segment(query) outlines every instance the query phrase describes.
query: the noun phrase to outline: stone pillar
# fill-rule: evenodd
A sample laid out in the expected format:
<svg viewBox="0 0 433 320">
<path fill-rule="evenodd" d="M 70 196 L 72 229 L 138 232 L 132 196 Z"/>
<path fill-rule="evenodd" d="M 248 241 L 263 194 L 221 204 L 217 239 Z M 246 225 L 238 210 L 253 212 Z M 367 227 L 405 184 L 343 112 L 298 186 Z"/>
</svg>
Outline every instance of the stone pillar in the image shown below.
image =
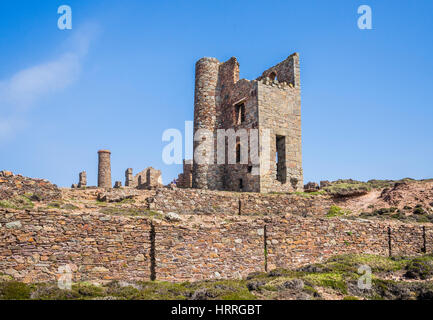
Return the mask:
<svg viewBox="0 0 433 320">
<path fill-rule="evenodd" d="M 98 163 L 98 187 L 103 188 L 110 188 L 112 187 L 111 180 L 111 162 L 110 160 L 111 152 L 107 150 L 99 150 L 98 153 L 99 162 Z"/>
<path fill-rule="evenodd" d="M 86 171 L 84 171 L 79 173 L 79 181 L 78 186 L 79 188 L 84 187 L 88 186 L 87 185 L 87 176 Z"/>
<path fill-rule="evenodd" d="M 127 187 L 131 187 L 133 184 L 133 170 L 132 168 L 128 168 L 125 172 L 125 186 Z"/>
<path fill-rule="evenodd" d="M 193 180 L 192 184 L 194 188 L 205 189 L 209 189 L 209 180 L 213 180 L 212 173 L 212 166 L 214 155 L 212 149 L 203 147 L 210 150 L 203 151 L 198 150 L 200 145 L 205 141 L 209 143 L 213 142 L 216 125 L 217 107 L 217 88 L 220 63 L 216 58 L 201 58 L 196 64 L 195 75 L 194 121 L 194 137 L 205 139 L 198 141 L 194 141 L 193 147 L 194 151 L 194 167 L 192 176 Z M 203 135 L 199 137 L 195 135 L 199 130 Z M 201 155 L 202 161 L 197 160 L 198 153 Z M 205 129 L 208 134 L 201 130 Z"/>
</svg>

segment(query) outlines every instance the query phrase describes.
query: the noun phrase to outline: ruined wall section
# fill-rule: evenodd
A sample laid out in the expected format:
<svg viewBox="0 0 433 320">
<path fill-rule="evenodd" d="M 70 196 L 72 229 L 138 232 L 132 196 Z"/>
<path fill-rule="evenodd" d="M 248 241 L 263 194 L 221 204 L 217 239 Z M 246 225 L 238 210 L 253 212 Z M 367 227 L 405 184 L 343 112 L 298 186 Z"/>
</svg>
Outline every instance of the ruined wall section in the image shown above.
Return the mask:
<svg viewBox="0 0 433 320">
<path fill-rule="evenodd" d="M 300 88 L 300 74 L 299 53 L 294 53 L 288 57 L 288 58 L 276 65 L 264 71 L 261 76 L 255 80 L 263 80 L 269 77 L 271 81 L 276 80 L 281 83 L 285 82 L 290 85 L 296 88 Z"/>
<path fill-rule="evenodd" d="M 299 58 L 297 54 L 294 54 L 285 61 L 270 70 L 277 70 L 278 80 L 271 80 L 264 78 L 258 82 L 259 128 L 262 135 L 264 129 L 270 129 L 270 167 L 261 166 L 261 192 L 272 192 L 270 191 L 282 192 L 301 191 L 303 187 L 302 152 L 301 121 L 301 104 L 299 74 Z M 277 148 L 277 137 L 285 137 L 282 139 L 284 146 L 284 162 L 283 169 L 278 171 L 275 159 Z M 284 80 L 293 79 L 297 85 L 295 86 L 280 81 Z M 283 175 L 283 179 L 278 179 L 277 171 Z M 290 72 L 292 75 L 286 75 L 285 72 Z M 280 152 L 278 156 L 282 156 Z"/>
<path fill-rule="evenodd" d="M 260 192 L 260 185 L 259 174 L 253 175 L 252 173 L 253 165 L 251 157 L 251 129 L 258 129 L 258 115 L 257 90 L 257 84 L 253 81 L 241 79 L 234 86 L 224 106 L 225 111 L 222 120 L 222 128 L 226 129 L 232 129 L 238 134 L 242 128 L 246 130 L 248 149 L 247 148 L 248 159 L 248 163 L 244 163 L 228 164 L 228 152 L 229 148 L 228 139 L 225 140 L 226 158 L 226 164 L 224 165 L 225 173 L 225 190 L 236 191 Z M 236 118 L 236 107 L 241 104 L 244 106 L 244 120 L 240 124 Z M 240 191 L 240 182 L 241 178 L 243 187 Z M 237 138 L 240 143 L 240 136 Z M 240 152 L 244 152 L 241 147 Z"/>
</svg>

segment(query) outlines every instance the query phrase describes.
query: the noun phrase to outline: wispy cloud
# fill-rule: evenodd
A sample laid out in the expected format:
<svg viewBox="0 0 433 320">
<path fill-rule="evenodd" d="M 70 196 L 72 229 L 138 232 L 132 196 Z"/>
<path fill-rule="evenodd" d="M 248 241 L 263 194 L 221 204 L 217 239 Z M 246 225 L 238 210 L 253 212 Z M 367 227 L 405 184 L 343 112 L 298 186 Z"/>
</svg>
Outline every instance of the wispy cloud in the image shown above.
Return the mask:
<svg viewBox="0 0 433 320">
<path fill-rule="evenodd" d="M 77 80 L 81 72 L 83 60 L 87 54 L 90 44 L 99 32 L 98 26 L 94 24 L 87 24 L 76 31 L 63 43 L 61 49 L 64 52 L 54 59 L 19 71 L 6 80 L 0 80 L 0 104 L 3 116 L 0 116 L 0 141 L 9 138 L 17 131 L 25 127 L 25 112 L 30 108 L 37 107 L 38 103 L 42 98 L 65 89 Z"/>
</svg>

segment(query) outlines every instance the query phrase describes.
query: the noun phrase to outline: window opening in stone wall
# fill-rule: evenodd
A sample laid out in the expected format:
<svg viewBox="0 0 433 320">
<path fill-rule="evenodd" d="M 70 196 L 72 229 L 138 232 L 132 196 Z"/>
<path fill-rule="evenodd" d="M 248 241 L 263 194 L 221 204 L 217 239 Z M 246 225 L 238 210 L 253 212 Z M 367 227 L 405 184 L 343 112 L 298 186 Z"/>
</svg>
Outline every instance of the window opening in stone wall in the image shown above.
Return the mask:
<svg viewBox="0 0 433 320">
<path fill-rule="evenodd" d="M 239 179 L 239 191 L 243 191 L 243 179 Z"/>
<path fill-rule="evenodd" d="M 277 76 L 275 72 L 271 72 L 269 75 L 270 80 L 272 80 L 272 81 L 278 78 L 277 77 Z"/>
<path fill-rule="evenodd" d="M 240 163 L 241 157 L 241 146 L 239 141 L 236 145 L 236 163 Z"/>
<path fill-rule="evenodd" d="M 279 182 L 284 183 L 286 182 L 286 151 L 285 136 L 276 135 L 276 164 L 277 170 L 276 177 Z"/>
<path fill-rule="evenodd" d="M 238 125 L 243 123 L 244 121 L 245 123 L 245 105 L 244 103 L 240 103 L 236 105 L 235 106 L 235 124 L 237 124 Z"/>
</svg>

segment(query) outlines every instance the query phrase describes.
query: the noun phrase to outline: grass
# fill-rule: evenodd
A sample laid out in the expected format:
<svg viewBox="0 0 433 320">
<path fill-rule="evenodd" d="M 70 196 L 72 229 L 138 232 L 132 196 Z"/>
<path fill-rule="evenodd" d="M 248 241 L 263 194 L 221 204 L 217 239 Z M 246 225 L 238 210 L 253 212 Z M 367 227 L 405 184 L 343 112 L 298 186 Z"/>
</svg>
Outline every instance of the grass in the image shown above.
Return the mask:
<svg viewBox="0 0 433 320">
<path fill-rule="evenodd" d="M 338 292 L 343 294 L 347 294 L 347 286 L 342 274 L 334 272 L 328 273 L 317 273 L 309 274 L 303 277 L 303 279 L 316 286 L 327 288 L 330 288 Z"/>
<path fill-rule="evenodd" d="M 338 182 L 334 183 L 329 186 L 323 188 L 324 192 L 325 191 L 332 196 L 337 197 L 342 197 L 357 196 L 365 194 L 371 191 L 372 187 L 366 183 L 362 182 L 356 182 L 351 183 L 347 182 Z"/>
<path fill-rule="evenodd" d="M 15 299 L 62 300 L 67 299 L 81 300 L 104 299 L 139 300 L 186 300 L 195 299 L 218 300 L 250 300 L 260 298 L 269 299 L 293 297 L 313 299 L 321 299 L 320 292 L 325 292 L 345 300 L 372 299 L 416 299 L 426 297 L 433 293 L 433 255 L 427 255 L 415 257 L 385 257 L 369 254 L 346 254 L 333 257 L 322 263 L 313 264 L 296 270 L 279 268 L 268 272 L 256 272 L 250 275 L 244 280 L 209 280 L 194 282 L 175 283 L 164 281 L 140 281 L 128 283 L 116 281 L 112 281 L 100 286 L 86 282 L 74 283 L 71 290 L 63 290 L 58 288 L 56 283 L 44 283 L 26 284 L 6 279 L 0 280 L 0 299 Z M 372 271 L 372 288 L 364 291 L 356 287 L 357 281 L 361 275 L 357 269 L 362 265 L 368 265 Z M 423 279 L 424 281 L 411 282 L 388 280 L 384 279 L 383 275 L 400 274 L 411 270 L 415 272 L 410 279 Z M 289 285 L 296 279 L 302 280 L 303 286 L 294 287 Z"/>
<path fill-rule="evenodd" d="M 26 209 L 30 209 L 34 207 L 34 205 L 32 201 L 28 196 L 24 196 L 20 195 L 22 196 L 17 196 L 9 200 L 0 200 L 0 207 L 4 208 L 8 208 L 21 210 Z"/>
<path fill-rule="evenodd" d="M 331 217 L 344 216 L 350 214 L 350 212 L 349 210 L 345 210 L 335 205 L 332 205 L 328 211 L 328 212 L 326 215 L 326 217 Z"/>
<path fill-rule="evenodd" d="M 386 219 L 390 218 L 402 221 L 416 222 L 421 223 L 429 223 L 427 222 L 433 223 L 433 214 L 429 214 L 419 203 L 412 211 L 412 207 L 406 206 L 402 209 L 398 209 L 394 207 L 386 208 L 381 208 L 374 210 L 370 212 L 362 212 L 360 215 L 361 218 L 365 218 L 369 219 L 373 218 Z M 406 213 L 413 213 L 407 216 Z"/>
</svg>

